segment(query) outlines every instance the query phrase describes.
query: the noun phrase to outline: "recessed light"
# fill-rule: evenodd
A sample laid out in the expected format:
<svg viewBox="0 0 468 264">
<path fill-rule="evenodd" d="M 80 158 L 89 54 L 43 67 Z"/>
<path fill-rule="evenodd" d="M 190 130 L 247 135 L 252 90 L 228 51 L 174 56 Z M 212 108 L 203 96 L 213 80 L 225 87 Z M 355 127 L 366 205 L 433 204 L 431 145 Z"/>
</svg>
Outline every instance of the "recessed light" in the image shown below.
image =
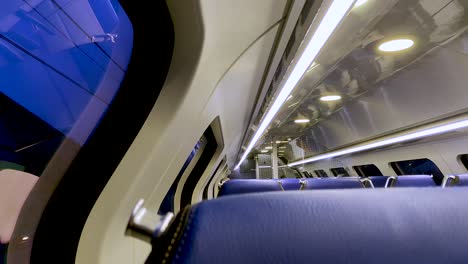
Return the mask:
<svg viewBox="0 0 468 264">
<path fill-rule="evenodd" d="M 311 121 L 308 119 L 297 119 L 293 121 L 296 123 L 307 123 Z"/>
<path fill-rule="evenodd" d="M 414 41 L 410 39 L 394 39 L 396 40 L 391 40 L 383 43 L 379 45 L 378 49 L 385 52 L 392 52 L 404 50 L 409 48 L 413 46 L 414 45 Z"/>
<path fill-rule="evenodd" d="M 359 0 L 355 3 L 354 7 L 358 7 L 366 3 L 368 0 Z"/>
<path fill-rule="evenodd" d="M 271 150 L 272 148 L 272 146 L 266 146 L 265 149 L 267 150 Z"/>
<path fill-rule="evenodd" d="M 339 95 L 329 95 L 327 96 L 323 96 L 319 99 L 322 101 L 333 101 L 340 100 L 342 97 Z"/>
<path fill-rule="evenodd" d="M 267 153 L 269 151 L 267 150 L 262 150 L 259 152 L 263 153 Z"/>
<path fill-rule="evenodd" d="M 282 146 L 280 147 L 278 148 L 280 149 L 286 149 L 286 146 Z"/>
</svg>

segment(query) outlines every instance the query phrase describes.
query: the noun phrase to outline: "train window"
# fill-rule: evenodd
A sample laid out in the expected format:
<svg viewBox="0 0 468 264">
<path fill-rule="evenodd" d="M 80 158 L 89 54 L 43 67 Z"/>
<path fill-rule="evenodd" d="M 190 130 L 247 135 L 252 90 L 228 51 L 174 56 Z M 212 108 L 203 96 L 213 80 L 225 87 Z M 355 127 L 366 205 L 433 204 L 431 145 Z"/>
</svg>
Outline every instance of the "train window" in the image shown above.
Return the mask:
<svg viewBox="0 0 468 264">
<path fill-rule="evenodd" d="M 183 174 L 189 165 L 196 153 L 200 147 L 200 143 L 199 141 L 189 155 L 182 167 L 173 183 L 167 193 L 161 204 L 159 209 L 158 214 L 163 215 L 169 212 L 174 212 L 174 198 L 177 187 L 180 180 Z"/>
<path fill-rule="evenodd" d="M 345 168 L 341 167 L 336 167 L 338 168 L 332 168 L 330 169 L 334 176 L 341 177 L 346 177 L 350 176 L 348 172 L 347 172 Z"/>
<path fill-rule="evenodd" d="M 380 171 L 376 165 L 372 164 L 364 164 L 366 165 L 361 165 L 353 166 L 354 169 L 358 175 L 362 177 L 375 176 L 383 176 L 382 172 Z"/>
<path fill-rule="evenodd" d="M 319 177 L 328 177 L 328 174 L 324 171 L 326 170 L 314 170 L 315 174 Z"/>
<path fill-rule="evenodd" d="M 183 186 L 182 191 L 180 204 L 180 208 L 183 208 L 191 204 L 192 200 L 192 195 L 198 182 L 202 176 L 209 163 L 213 157 L 218 146 L 214 132 L 212 127 L 210 125 L 205 131 L 202 138 L 206 143 L 204 148 L 197 162 L 193 168 Z"/>
<path fill-rule="evenodd" d="M 468 154 L 462 154 L 458 156 L 460 157 L 459 158 L 462 163 L 467 170 L 468 168 Z"/>
<path fill-rule="evenodd" d="M 218 172 L 222 167 L 226 165 L 226 157 L 224 157 L 224 160 L 220 161 L 218 165 L 212 175 L 210 179 L 207 183 L 204 189 L 203 194 L 203 200 L 209 199 L 208 198 L 208 194 L 210 183 L 213 179 L 218 173 Z"/>
<path fill-rule="evenodd" d="M 402 161 L 390 162 L 391 167 L 393 168 L 397 175 L 417 175 L 422 174 L 433 175 L 434 182 L 438 185 L 441 184 L 444 177 L 443 173 L 439 169 L 434 162 L 426 158 L 423 159 L 407 160 Z"/>
</svg>

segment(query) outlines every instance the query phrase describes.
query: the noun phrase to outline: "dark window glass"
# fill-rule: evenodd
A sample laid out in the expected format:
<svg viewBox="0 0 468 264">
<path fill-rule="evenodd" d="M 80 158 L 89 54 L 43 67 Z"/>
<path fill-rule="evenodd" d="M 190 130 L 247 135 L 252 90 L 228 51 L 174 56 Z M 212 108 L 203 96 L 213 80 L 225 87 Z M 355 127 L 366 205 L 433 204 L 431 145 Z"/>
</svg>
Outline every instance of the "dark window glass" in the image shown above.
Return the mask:
<svg viewBox="0 0 468 264">
<path fill-rule="evenodd" d="M 382 172 L 380 171 L 376 165 L 372 164 L 367 164 L 363 165 L 353 166 L 354 170 L 356 171 L 358 175 L 362 177 L 377 176 L 383 176 Z"/>
<path fill-rule="evenodd" d="M 349 174 L 346 170 L 346 169 L 342 167 L 337 167 L 339 168 L 332 168 L 330 169 L 334 176 L 344 177 L 348 177 L 349 175 Z"/>
<path fill-rule="evenodd" d="M 319 177 L 328 177 L 328 174 L 323 170 L 314 170 L 315 174 Z"/>
<path fill-rule="evenodd" d="M 466 169 L 468 169 L 468 154 L 461 154 L 463 155 L 459 155 L 460 160 Z"/>
<path fill-rule="evenodd" d="M 434 182 L 438 185 L 440 185 L 444 177 L 444 176 L 435 163 L 428 159 L 425 158 L 423 159 L 408 160 L 392 162 L 390 164 L 398 176 L 399 175 L 419 175 L 424 174 L 429 175 L 433 175 Z"/>
<path fill-rule="evenodd" d="M 181 177 L 192 160 L 199 148 L 200 143 L 197 143 L 197 144 L 191 152 L 185 162 L 167 193 L 159 208 L 158 214 L 163 215 L 169 212 L 174 212 L 174 198 L 177 187 Z"/>
</svg>

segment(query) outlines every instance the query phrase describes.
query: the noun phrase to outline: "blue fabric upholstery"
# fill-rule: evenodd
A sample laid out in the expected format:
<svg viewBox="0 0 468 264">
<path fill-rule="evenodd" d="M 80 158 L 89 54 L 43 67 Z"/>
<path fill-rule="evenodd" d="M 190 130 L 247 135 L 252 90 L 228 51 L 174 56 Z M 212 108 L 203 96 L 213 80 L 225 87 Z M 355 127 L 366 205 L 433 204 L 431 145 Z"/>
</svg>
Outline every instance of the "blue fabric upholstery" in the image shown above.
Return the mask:
<svg viewBox="0 0 468 264">
<path fill-rule="evenodd" d="M 297 179 L 287 178 L 280 180 L 283 188 L 287 191 L 288 190 L 299 190 L 301 186 L 300 181 L 302 179 Z"/>
<path fill-rule="evenodd" d="M 388 178 L 388 176 L 369 176 L 368 178 L 371 180 L 375 188 L 381 188 L 385 187 L 386 182 Z"/>
<path fill-rule="evenodd" d="M 405 176 L 397 176 L 395 181 L 394 179 L 389 187 L 431 187 L 436 186 L 435 182 L 433 180 L 431 175 L 409 175 Z"/>
<path fill-rule="evenodd" d="M 282 190 L 277 180 L 271 179 L 233 179 L 225 182 L 222 186 L 217 196 L 222 196 L 236 194 L 252 193 L 259 192 L 276 191 L 280 191 Z"/>
<path fill-rule="evenodd" d="M 458 174 L 456 175 L 450 175 L 448 179 L 447 180 L 446 186 L 468 186 L 468 174 Z"/>
<path fill-rule="evenodd" d="M 360 177 L 341 177 L 339 178 L 323 178 L 303 179 L 306 183 L 305 188 L 306 190 L 313 189 L 338 189 L 359 188 L 363 188 L 364 186 L 360 181 Z"/>
<path fill-rule="evenodd" d="M 339 190 L 275 192 L 232 196 L 206 201 L 192 207 L 187 213 L 187 218 L 180 232 L 180 240 L 167 246 L 173 248 L 173 255 L 166 257 L 167 263 L 220 263 L 224 264 L 253 263 L 309 263 L 332 264 L 340 263 L 357 264 L 443 264 L 466 264 L 468 260 L 468 251 L 465 247 L 468 243 L 468 209 L 462 201 L 468 200 L 468 187 L 446 189 L 438 188 L 422 188 Z M 151 260 L 146 263 L 161 263 L 161 260 Z M 171 239 L 175 234 L 166 234 Z"/>
</svg>

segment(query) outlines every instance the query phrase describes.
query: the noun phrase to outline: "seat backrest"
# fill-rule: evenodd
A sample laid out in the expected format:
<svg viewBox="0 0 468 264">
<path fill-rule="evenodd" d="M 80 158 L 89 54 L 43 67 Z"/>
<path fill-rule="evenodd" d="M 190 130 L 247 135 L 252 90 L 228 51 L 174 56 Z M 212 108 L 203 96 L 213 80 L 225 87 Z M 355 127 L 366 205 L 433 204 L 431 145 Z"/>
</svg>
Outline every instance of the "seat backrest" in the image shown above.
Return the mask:
<svg viewBox="0 0 468 264">
<path fill-rule="evenodd" d="M 221 263 L 225 264 L 238 263 L 310 263 L 333 264 L 337 263 L 360 264 L 395 264 L 413 264 L 417 263 L 432 264 L 448 263 L 453 264 L 466 264 L 468 257 L 466 246 L 468 242 L 468 209 L 462 201 L 468 200 L 468 187 L 446 189 L 438 188 L 405 188 L 365 190 L 325 190 L 318 192 L 274 192 L 233 196 L 228 198 L 205 201 L 181 212 L 161 236 L 153 240 L 153 249 L 147 263 Z"/>
<path fill-rule="evenodd" d="M 18 217 L 21 209 L 25 201 L 38 179 L 38 177 L 34 175 L 25 172 L 8 169 L 0 170 L 0 243 L 5 244 L 9 242 Z"/>
<path fill-rule="evenodd" d="M 364 186 L 359 177 L 342 177 L 338 178 L 330 177 L 328 178 L 322 178 L 304 179 L 305 183 L 305 188 L 303 189 L 339 189 L 360 188 L 364 188 Z"/>
<path fill-rule="evenodd" d="M 290 190 L 299 190 L 301 187 L 301 179 L 283 178 L 285 179 L 280 179 L 281 184 L 283 188 L 285 191 Z"/>
<path fill-rule="evenodd" d="M 282 188 L 277 179 L 232 179 L 223 183 L 217 197 L 228 195 L 237 194 L 251 193 L 273 191 L 282 191 Z"/>
<path fill-rule="evenodd" d="M 432 175 L 402 175 L 402 176 L 395 177 L 397 176 L 391 176 L 386 186 L 387 188 L 390 187 L 431 187 L 436 186 L 435 182 L 433 180 Z"/>
<path fill-rule="evenodd" d="M 384 188 L 388 178 L 388 176 L 369 176 L 368 179 L 370 179 L 372 182 L 375 188 Z"/>
</svg>

